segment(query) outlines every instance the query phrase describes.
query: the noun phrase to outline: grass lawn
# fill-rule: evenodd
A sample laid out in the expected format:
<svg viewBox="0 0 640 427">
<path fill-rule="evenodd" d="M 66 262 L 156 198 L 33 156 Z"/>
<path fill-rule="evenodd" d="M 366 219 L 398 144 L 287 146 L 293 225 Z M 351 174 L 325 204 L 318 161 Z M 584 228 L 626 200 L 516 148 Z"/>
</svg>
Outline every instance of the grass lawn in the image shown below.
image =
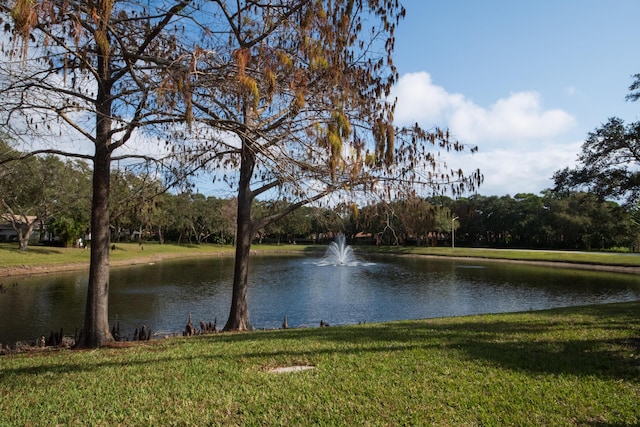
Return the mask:
<svg viewBox="0 0 640 427">
<path fill-rule="evenodd" d="M 19 251 L 17 244 L 1 243 L 0 248 L 0 267 L 15 267 L 73 265 L 88 265 L 90 258 L 90 251 L 85 249 L 39 246 L 30 246 L 27 251 Z M 161 245 L 156 242 L 149 242 L 142 245 L 135 243 L 115 243 L 115 250 L 111 250 L 111 260 L 112 264 L 124 263 L 149 259 L 160 259 L 182 257 L 193 257 L 226 254 L 233 254 L 234 248 L 230 246 L 208 245 L 189 245 L 167 244 Z"/>
<path fill-rule="evenodd" d="M 640 267 L 640 254 L 629 254 L 594 252 L 551 251 L 465 248 L 382 246 L 354 246 L 356 253 L 379 253 L 386 254 L 468 257 L 491 259 L 502 259 L 526 261 L 540 261 L 635 267 Z M 111 265 L 121 265 L 153 259 L 154 261 L 171 258 L 233 255 L 234 247 L 209 244 L 196 245 L 160 244 L 156 242 L 148 242 L 141 245 L 134 243 L 115 243 L 115 249 L 111 253 Z M 33 246 L 25 252 L 19 250 L 17 244 L 1 243 L 0 248 L 0 275 L 2 268 L 23 267 L 39 267 L 69 265 L 80 267 L 89 266 L 89 250 L 82 249 Z M 253 245 L 252 249 L 263 255 L 272 253 L 322 251 L 327 250 L 325 245 L 285 245 Z"/>
<path fill-rule="evenodd" d="M 8 425 L 186 425 L 518 425 L 587 425 L 628 426 L 640 424 L 640 302 L 510 314 L 488 315 L 321 328 L 213 335 L 152 341 L 123 348 L 106 348 L 89 351 L 60 350 L 0 357 L 0 426 Z M 313 366 L 310 370 L 277 374 L 269 369 L 295 365 Z"/>
<path fill-rule="evenodd" d="M 549 250 L 529 250 L 507 249 L 473 248 L 458 247 L 454 248 L 446 247 L 416 247 L 412 246 L 402 247 L 397 246 L 377 247 L 357 246 L 358 250 L 365 252 L 440 256 L 467 257 L 491 259 L 502 259 L 528 261 L 561 262 L 583 264 L 623 266 L 636 267 L 640 266 L 640 254 L 626 254 L 610 252 L 557 251 Z"/>
</svg>

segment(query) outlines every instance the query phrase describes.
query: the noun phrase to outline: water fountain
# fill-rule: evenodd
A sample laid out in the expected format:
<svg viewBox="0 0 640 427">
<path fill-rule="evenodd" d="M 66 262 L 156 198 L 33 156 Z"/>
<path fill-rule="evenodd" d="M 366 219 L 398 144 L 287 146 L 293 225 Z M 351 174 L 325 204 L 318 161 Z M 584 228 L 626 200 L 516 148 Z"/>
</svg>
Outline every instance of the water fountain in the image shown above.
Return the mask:
<svg viewBox="0 0 640 427">
<path fill-rule="evenodd" d="M 320 265 L 346 265 L 350 266 L 357 265 L 358 262 L 354 255 L 351 247 L 346 244 L 346 237 L 342 234 L 338 234 L 335 241 L 330 244 L 325 256 L 320 263 Z"/>
</svg>

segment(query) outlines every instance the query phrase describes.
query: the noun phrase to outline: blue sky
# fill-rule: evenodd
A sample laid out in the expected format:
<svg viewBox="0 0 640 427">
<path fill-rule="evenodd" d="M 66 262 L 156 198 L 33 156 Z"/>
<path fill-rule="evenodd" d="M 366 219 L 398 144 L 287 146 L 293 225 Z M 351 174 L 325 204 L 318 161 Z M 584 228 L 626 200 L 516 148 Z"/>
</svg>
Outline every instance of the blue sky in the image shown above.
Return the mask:
<svg viewBox="0 0 640 427">
<path fill-rule="evenodd" d="M 480 168 L 486 179 L 478 192 L 485 195 L 512 195 L 523 192 L 537 193 L 553 185 L 551 178 L 554 171 L 574 164 L 585 136 L 613 115 L 628 121 L 640 120 L 640 104 L 625 101 L 632 75 L 640 72 L 640 26 L 636 23 L 640 13 L 640 0 L 541 0 L 537 1 L 501 0 L 451 0 L 441 1 L 405 0 L 407 15 L 397 31 L 395 62 L 401 76 L 395 91 L 398 101 L 396 116 L 399 124 L 418 121 L 425 129 L 435 126 L 448 127 L 461 142 L 479 146 L 480 151 L 472 156 L 459 156 L 450 160 L 450 165 L 470 170 Z"/>
</svg>

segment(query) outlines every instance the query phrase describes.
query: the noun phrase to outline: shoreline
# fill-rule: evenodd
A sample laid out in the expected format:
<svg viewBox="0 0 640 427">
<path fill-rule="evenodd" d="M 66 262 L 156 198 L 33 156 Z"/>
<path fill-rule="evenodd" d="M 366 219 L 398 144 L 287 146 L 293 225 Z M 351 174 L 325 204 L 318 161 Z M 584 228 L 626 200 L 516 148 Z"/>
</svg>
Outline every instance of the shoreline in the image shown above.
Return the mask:
<svg viewBox="0 0 640 427">
<path fill-rule="evenodd" d="M 503 258 L 464 256 L 422 254 L 384 253 L 388 255 L 400 257 L 411 257 L 433 259 L 462 260 L 471 262 L 498 263 L 510 263 L 535 266 L 607 272 L 627 274 L 640 274 L 640 266 L 626 266 L 622 265 L 556 261 L 549 261 L 523 260 Z M 70 263 L 35 265 L 27 265 L 7 267 L 0 267 L 0 278 L 34 276 L 56 273 L 76 272 L 89 269 L 89 262 Z M 222 251 L 212 251 L 198 254 L 170 253 L 144 256 L 110 262 L 110 268 L 120 268 L 180 259 L 215 257 L 226 257 L 235 256 L 234 252 Z M 275 251 L 266 251 L 252 250 L 250 255 L 287 254 L 301 254 L 301 252 L 289 250 Z"/>
<path fill-rule="evenodd" d="M 72 272 L 85 270 L 89 271 L 89 262 L 81 263 L 69 263 L 21 266 L 5 267 L 0 267 L 0 278 L 5 277 L 34 276 L 46 274 Z M 214 256 L 222 257 L 223 256 L 233 256 L 232 252 L 212 251 L 213 252 L 199 253 L 197 255 L 178 253 L 143 256 L 129 259 L 122 260 L 110 261 L 110 268 L 117 268 L 133 266 L 180 259 L 199 258 Z"/>
<path fill-rule="evenodd" d="M 491 263 L 495 262 L 502 263 L 511 263 L 535 266 L 560 268 L 609 272 L 629 274 L 640 274 L 640 267 L 605 264 L 586 263 L 559 261 L 545 261 L 523 260 L 499 258 L 459 256 L 444 255 L 412 254 L 396 254 L 393 256 L 421 257 L 437 259 L 464 260 Z"/>
</svg>

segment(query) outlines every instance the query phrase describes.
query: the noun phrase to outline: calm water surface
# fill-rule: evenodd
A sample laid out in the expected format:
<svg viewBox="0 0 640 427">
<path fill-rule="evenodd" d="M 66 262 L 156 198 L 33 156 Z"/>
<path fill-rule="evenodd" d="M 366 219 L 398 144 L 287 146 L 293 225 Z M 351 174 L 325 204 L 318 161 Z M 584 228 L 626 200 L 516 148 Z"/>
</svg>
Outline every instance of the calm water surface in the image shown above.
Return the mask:
<svg viewBox="0 0 640 427">
<path fill-rule="evenodd" d="M 333 324 L 345 324 L 531 310 L 569 306 L 640 300 L 640 277 L 634 275 L 526 266 L 514 264 L 400 257 L 371 258 L 355 266 L 321 266 L 320 258 L 280 256 L 251 257 L 249 300 L 252 324 L 258 328 L 278 328 L 286 314 L 290 327 L 318 326 L 321 320 Z M 233 258 L 166 262 L 135 267 L 111 269 L 110 323 L 119 322 L 123 334 L 132 336 L 134 329 L 145 325 L 160 335 L 178 333 L 184 330 L 190 312 L 195 323 L 217 319 L 219 327 L 223 326 L 229 312 L 233 267 Z M 31 340 L 61 328 L 69 335 L 82 326 L 88 274 L 76 273 L 43 276 L 32 278 L 0 278 L 0 343 Z"/>
</svg>

